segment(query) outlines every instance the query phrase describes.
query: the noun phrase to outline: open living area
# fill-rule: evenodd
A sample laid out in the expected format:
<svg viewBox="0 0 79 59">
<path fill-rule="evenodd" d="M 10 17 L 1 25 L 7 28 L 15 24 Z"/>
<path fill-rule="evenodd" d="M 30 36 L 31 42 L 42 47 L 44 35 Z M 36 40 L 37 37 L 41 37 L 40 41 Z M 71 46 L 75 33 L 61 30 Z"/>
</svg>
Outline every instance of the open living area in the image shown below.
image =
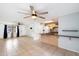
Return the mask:
<svg viewBox="0 0 79 59">
<path fill-rule="evenodd" d="M 79 3 L 0 3 L 0 56 L 79 56 Z"/>
</svg>

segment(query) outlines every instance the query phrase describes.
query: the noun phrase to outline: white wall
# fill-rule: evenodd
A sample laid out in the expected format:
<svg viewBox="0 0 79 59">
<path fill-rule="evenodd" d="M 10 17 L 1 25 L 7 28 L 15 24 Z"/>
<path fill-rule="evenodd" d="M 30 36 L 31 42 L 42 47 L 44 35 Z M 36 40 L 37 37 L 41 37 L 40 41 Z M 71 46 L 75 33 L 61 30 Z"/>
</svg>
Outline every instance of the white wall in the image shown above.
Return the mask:
<svg viewBox="0 0 79 59">
<path fill-rule="evenodd" d="M 26 34 L 26 26 L 22 25 L 19 25 L 20 36 L 25 36 Z"/>
<path fill-rule="evenodd" d="M 48 33 L 49 32 L 49 28 L 44 26 L 45 25 L 41 25 L 39 22 L 33 21 L 31 22 L 30 22 L 27 24 L 23 25 L 19 25 L 20 31 L 20 36 L 26 36 L 26 35 L 34 38 L 35 39 L 39 39 L 40 37 L 41 32 L 42 33 Z M 0 38 L 3 38 L 4 28 L 4 24 L 0 24 Z M 11 32 L 8 32 L 8 38 L 11 38 Z M 13 33 L 15 35 L 12 37 L 16 37 L 16 31 L 15 30 L 16 30 L 15 28 Z M 45 31 L 43 32 L 43 28 Z M 32 29 L 29 28 L 32 27 Z M 10 23 L 9 25 L 11 25 Z"/>
<path fill-rule="evenodd" d="M 2 24 L 0 24 L 0 38 L 3 38 L 4 32 L 4 25 Z"/>
<path fill-rule="evenodd" d="M 74 36 L 78 36 L 79 37 L 79 31 L 77 32 L 64 32 L 61 30 L 79 30 L 79 13 L 71 13 L 73 14 L 66 15 L 59 18 L 59 35 L 65 35 Z M 73 38 L 72 37 L 70 41 L 68 37 L 59 37 L 59 47 L 60 47 L 70 50 L 74 51 L 79 52 L 79 38 Z"/>
<path fill-rule="evenodd" d="M 39 22 L 33 21 L 27 24 L 23 25 L 20 26 L 20 36 L 27 35 L 34 38 L 35 40 L 40 38 L 40 34 L 42 33 L 48 33 L 49 32 L 49 28 L 45 27 L 45 26 L 40 24 Z M 43 32 L 43 28 L 45 31 Z M 29 28 L 32 27 L 32 29 Z"/>
</svg>

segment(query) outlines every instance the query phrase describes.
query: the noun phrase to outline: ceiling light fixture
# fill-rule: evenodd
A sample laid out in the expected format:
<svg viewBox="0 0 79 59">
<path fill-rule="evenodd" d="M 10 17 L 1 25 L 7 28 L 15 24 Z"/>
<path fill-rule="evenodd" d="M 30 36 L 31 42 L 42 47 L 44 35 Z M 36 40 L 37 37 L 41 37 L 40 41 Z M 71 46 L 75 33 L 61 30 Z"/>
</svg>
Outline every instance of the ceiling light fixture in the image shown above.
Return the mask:
<svg viewBox="0 0 79 59">
<path fill-rule="evenodd" d="M 23 18 L 28 18 L 32 17 L 33 19 L 38 18 L 45 19 L 45 17 L 41 16 L 49 13 L 45 11 L 46 12 L 42 12 L 35 10 L 35 8 L 34 7 L 30 5 L 29 8 L 30 6 L 30 12 L 29 13 L 27 12 L 19 12 L 19 13 L 27 15 Z"/>
<path fill-rule="evenodd" d="M 32 16 L 33 19 L 36 19 L 36 16 Z"/>
</svg>

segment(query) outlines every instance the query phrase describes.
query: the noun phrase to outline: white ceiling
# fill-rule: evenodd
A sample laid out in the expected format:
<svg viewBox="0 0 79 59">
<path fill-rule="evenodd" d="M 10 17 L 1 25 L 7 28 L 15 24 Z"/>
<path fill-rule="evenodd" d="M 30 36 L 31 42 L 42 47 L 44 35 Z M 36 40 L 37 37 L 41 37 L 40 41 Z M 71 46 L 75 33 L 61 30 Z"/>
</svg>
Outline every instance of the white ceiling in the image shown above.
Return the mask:
<svg viewBox="0 0 79 59">
<path fill-rule="evenodd" d="M 41 3 L 33 4 L 29 4 L 25 3 L 27 4 L 23 3 L 25 4 L 21 3 L 0 3 L 0 23 L 1 21 L 5 22 L 3 21 L 8 22 L 15 21 L 13 22 L 18 21 L 23 21 L 24 20 L 23 17 L 25 15 L 22 15 L 16 12 L 23 10 L 21 9 L 29 10 L 29 5 L 33 5 L 34 6 L 36 10 L 47 11 L 48 11 L 48 15 L 45 15 L 45 16 L 48 20 L 53 18 L 56 17 L 62 16 L 65 15 L 72 13 L 79 12 L 79 4 L 77 3 Z M 31 19 L 30 17 L 29 19 Z M 28 20 L 28 19 L 27 18 L 27 20 Z"/>
</svg>

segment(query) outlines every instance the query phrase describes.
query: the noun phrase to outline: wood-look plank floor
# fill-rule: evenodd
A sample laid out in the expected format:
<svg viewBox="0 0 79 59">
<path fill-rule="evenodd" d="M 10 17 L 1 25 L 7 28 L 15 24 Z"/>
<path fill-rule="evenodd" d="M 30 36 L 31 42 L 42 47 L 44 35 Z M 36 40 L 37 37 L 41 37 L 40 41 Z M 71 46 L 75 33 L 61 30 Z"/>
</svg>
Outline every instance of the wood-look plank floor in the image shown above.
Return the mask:
<svg viewBox="0 0 79 59">
<path fill-rule="evenodd" d="M 18 37 L 20 38 L 6 39 L 0 39 L 0 56 L 79 56 L 79 53 L 74 52 L 59 48 L 58 47 L 46 44 L 38 40 L 33 40 L 32 38 L 28 37 Z M 50 38 L 49 36 L 48 38 Z"/>
</svg>

